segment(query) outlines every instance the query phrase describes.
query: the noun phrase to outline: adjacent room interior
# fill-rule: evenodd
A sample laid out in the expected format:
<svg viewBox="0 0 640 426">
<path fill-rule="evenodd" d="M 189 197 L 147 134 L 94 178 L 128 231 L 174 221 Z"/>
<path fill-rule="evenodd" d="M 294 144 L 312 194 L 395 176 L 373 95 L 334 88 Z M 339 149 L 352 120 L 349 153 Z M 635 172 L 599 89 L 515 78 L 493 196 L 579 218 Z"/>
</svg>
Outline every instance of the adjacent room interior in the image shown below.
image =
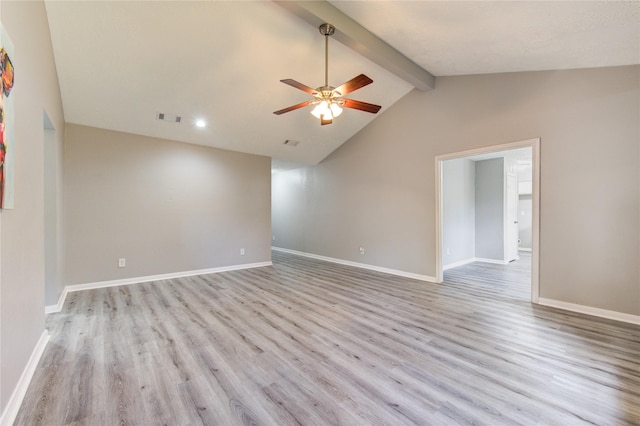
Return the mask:
<svg viewBox="0 0 640 426">
<path fill-rule="evenodd" d="M 532 292 L 531 274 L 532 256 L 538 258 L 539 252 L 532 253 L 533 227 L 533 193 L 535 188 L 535 198 L 539 200 L 539 185 L 533 185 L 533 147 L 523 147 L 500 151 L 492 151 L 475 155 L 455 154 L 456 158 L 441 161 L 441 179 L 437 184 L 441 189 L 441 212 L 438 226 L 441 230 L 441 256 L 444 273 L 442 282 L 457 282 L 482 283 L 530 302 L 538 300 L 538 291 Z M 540 216 L 537 202 L 535 216 Z M 536 236 L 539 231 L 536 220 Z"/>
<path fill-rule="evenodd" d="M 61 424 L 327 424 L 640 424 L 640 13 L 640 2 L 220 1 L 1 1 L 2 118 L 0 223 L 0 425 Z"/>
</svg>

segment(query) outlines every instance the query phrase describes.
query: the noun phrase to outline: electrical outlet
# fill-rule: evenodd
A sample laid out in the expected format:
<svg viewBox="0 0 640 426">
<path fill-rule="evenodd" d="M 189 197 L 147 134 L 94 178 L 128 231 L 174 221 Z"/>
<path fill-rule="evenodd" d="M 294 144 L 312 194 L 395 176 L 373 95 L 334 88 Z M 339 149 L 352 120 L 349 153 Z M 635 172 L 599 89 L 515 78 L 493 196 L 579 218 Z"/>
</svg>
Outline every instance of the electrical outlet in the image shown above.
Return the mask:
<svg viewBox="0 0 640 426">
<path fill-rule="evenodd" d="M 450 255 L 451 253 L 450 249 L 448 247 L 446 250 L 446 255 Z"/>
<path fill-rule="evenodd" d="M 364 255 L 365 253 L 365 249 L 362 247 L 360 247 L 359 250 L 361 255 Z"/>
<path fill-rule="evenodd" d="M 272 241 L 276 241 L 276 237 L 274 234 L 272 237 Z"/>
<path fill-rule="evenodd" d="M 245 254 L 245 250 L 246 249 L 242 248 L 240 250 L 240 255 L 244 256 Z"/>
<path fill-rule="evenodd" d="M 124 258 L 119 258 L 118 261 L 118 267 L 121 268 L 127 267 L 126 266 L 126 259 Z"/>
</svg>

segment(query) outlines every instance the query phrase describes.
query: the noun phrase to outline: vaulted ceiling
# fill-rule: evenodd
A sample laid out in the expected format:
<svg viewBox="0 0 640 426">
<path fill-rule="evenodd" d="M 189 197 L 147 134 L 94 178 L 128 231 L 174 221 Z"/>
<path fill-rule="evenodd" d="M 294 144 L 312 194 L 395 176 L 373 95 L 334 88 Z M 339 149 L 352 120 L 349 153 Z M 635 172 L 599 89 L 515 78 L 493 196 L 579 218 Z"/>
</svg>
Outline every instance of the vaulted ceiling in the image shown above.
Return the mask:
<svg viewBox="0 0 640 426">
<path fill-rule="evenodd" d="M 475 2 L 387 1 L 278 2 L 266 1 L 47 1 L 46 3 L 66 122 L 268 156 L 310 164 L 316 164 L 414 88 L 427 91 L 437 76 L 628 65 L 640 63 L 640 2 L 572 2 L 485 1 Z M 375 82 L 347 96 L 383 106 L 378 115 L 348 109 L 330 125 L 323 126 L 304 108 L 277 117 L 271 112 L 307 100 L 310 96 L 278 81 L 289 77 L 314 88 L 324 84 L 324 40 L 316 26 L 329 19 L 339 30 L 329 43 L 329 83 L 335 87 L 363 72 Z M 201 117 L 208 125 L 200 129 L 193 124 Z M 165 113 L 168 120 L 157 120 L 157 113 Z M 288 140 L 298 142 L 296 147 L 283 143 Z M 171 118 L 181 116 L 180 124 Z"/>
</svg>

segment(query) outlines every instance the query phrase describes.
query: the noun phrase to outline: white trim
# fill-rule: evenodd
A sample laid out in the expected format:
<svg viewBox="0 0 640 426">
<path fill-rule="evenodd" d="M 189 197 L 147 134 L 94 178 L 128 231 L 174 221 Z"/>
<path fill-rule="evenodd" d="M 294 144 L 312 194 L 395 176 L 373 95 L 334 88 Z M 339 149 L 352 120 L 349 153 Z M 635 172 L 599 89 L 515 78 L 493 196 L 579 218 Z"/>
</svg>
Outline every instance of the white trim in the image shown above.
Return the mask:
<svg viewBox="0 0 640 426">
<path fill-rule="evenodd" d="M 442 165 L 443 161 L 489 153 L 531 147 L 532 151 L 532 245 L 531 276 L 531 302 L 539 304 L 539 256 L 540 194 L 540 137 L 526 140 L 497 145 L 448 154 L 439 155 L 435 157 L 435 219 L 436 249 L 435 256 L 436 278 L 435 282 L 440 284 L 443 280 L 442 249 L 442 219 L 443 215 L 442 196 Z"/>
<path fill-rule="evenodd" d="M 474 261 L 486 263 L 502 265 L 506 265 L 510 263 L 509 261 L 495 259 L 483 258 L 476 258 L 478 257 L 474 258 Z"/>
<path fill-rule="evenodd" d="M 5 426 L 12 425 L 17 415 L 37 367 L 48 342 L 50 337 L 47 330 L 44 330 L 35 346 L 27 363 L 0 419 L 0 425 Z"/>
<path fill-rule="evenodd" d="M 443 266 L 443 271 L 465 265 L 471 263 L 476 262 L 480 262 L 493 264 L 506 265 L 512 262 L 508 261 L 494 259 L 473 257 L 468 259 L 455 262 L 448 264 Z"/>
<path fill-rule="evenodd" d="M 389 274 L 422 281 L 435 282 L 435 278 L 430 276 L 381 267 L 373 265 L 349 261 L 303 252 L 272 246 L 272 250 L 301 256 L 338 264 L 360 268 Z"/>
<path fill-rule="evenodd" d="M 68 291 L 68 286 L 65 286 L 60 296 L 56 305 L 49 305 L 45 306 L 45 314 L 56 313 L 61 312 L 69 290 Z"/>
<path fill-rule="evenodd" d="M 45 306 L 45 313 L 55 313 L 61 311 L 68 293 L 72 292 L 118 286 L 135 284 L 153 281 L 164 280 L 199 275 L 211 274 L 239 270 L 263 267 L 272 266 L 272 261 L 234 265 L 222 267 L 162 274 L 138 277 L 89 283 L 72 285 L 65 286 L 57 305 Z"/>
<path fill-rule="evenodd" d="M 83 284 L 71 285 L 65 287 L 70 292 L 92 289 L 135 284 L 152 281 L 163 280 L 186 277 L 190 276 L 210 274 L 238 270 L 260 267 L 271 266 L 272 261 L 258 263 L 234 265 L 223 267 L 205 269 L 162 274 L 147 276 L 97 282 Z"/>
<path fill-rule="evenodd" d="M 519 249 L 519 251 L 528 252 L 532 252 L 532 249 L 531 248 L 527 248 L 519 247 L 518 251 Z"/>
<path fill-rule="evenodd" d="M 467 264 L 472 263 L 476 261 L 476 258 L 470 258 L 464 260 L 453 262 L 446 265 L 443 265 L 443 271 L 446 270 L 466 265 Z"/>
<path fill-rule="evenodd" d="M 439 161 L 443 161 L 460 158 L 469 157 L 478 155 L 504 151 L 515 149 L 531 147 L 536 143 L 540 141 L 540 138 L 534 138 L 525 140 L 490 146 L 478 148 L 452 153 L 440 155 L 436 157 Z"/>
<path fill-rule="evenodd" d="M 531 299 L 532 303 L 539 303 L 539 274 L 540 236 L 540 170 L 541 166 L 540 161 L 540 138 L 531 140 L 532 154 L 532 237 L 531 250 L 532 254 L 531 261 Z"/>
<path fill-rule="evenodd" d="M 537 302 L 541 305 L 584 314 L 599 317 L 633 324 L 640 325 L 640 316 L 613 311 L 587 306 L 554 300 L 553 299 L 539 298 Z"/>
<path fill-rule="evenodd" d="M 443 172 L 443 161 L 440 156 L 435 156 L 435 182 L 436 186 L 435 191 L 435 233 L 436 239 L 435 262 L 435 283 L 443 283 L 444 272 L 442 254 L 444 249 L 443 246 L 443 226 L 442 222 L 443 212 L 443 196 L 442 192 Z"/>
</svg>

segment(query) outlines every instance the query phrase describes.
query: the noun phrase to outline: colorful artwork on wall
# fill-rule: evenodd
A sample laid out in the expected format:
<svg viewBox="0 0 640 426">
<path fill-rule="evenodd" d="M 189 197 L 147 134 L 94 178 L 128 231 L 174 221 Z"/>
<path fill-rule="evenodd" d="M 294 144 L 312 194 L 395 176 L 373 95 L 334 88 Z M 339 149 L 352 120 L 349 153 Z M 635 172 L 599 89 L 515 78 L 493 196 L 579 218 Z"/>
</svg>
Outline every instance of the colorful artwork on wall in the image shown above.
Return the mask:
<svg viewBox="0 0 640 426">
<path fill-rule="evenodd" d="M 4 26 L 0 26 L 0 70 L 1 74 L 0 101 L 0 209 L 14 208 L 14 106 L 12 91 L 14 86 L 13 49 L 13 45 L 5 30 Z"/>
</svg>

